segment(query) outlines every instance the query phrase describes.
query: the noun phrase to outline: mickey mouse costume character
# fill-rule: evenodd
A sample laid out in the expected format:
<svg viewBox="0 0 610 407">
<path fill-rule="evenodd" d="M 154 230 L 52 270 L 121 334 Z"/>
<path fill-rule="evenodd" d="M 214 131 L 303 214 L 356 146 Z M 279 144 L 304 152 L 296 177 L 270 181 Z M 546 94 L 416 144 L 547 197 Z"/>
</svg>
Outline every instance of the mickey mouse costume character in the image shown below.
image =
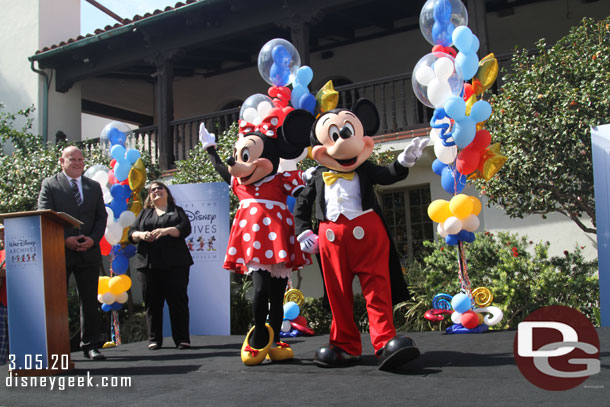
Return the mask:
<svg viewBox="0 0 610 407">
<path fill-rule="evenodd" d="M 217 154 L 214 135 L 207 132 L 203 123 L 200 128 L 200 139 L 218 173 L 230 186 L 240 202 L 230 233 L 224 268 L 242 274 L 251 273 L 254 287 L 253 309 L 255 322 L 245 339 L 241 351 L 241 358 L 245 365 L 259 365 L 268 354 L 272 361 L 291 359 L 294 353 L 289 345 L 280 341 L 280 331 L 283 318 L 283 298 L 288 278 L 292 271 L 302 268 L 309 261 L 309 256 L 303 253 L 295 237 L 293 217 L 285 203 L 288 195 L 296 195 L 304 186 L 300 176 L 295 172 L 277 173 L 280 157 L 288 159 L 297 157 L 308 144 L 307 139 L 297 140 L 287 140 L 277 135 L 275 127 L 278 121 L 273 118 L 257 129 L 240 126 L 243 133 L 235 143 L 233 157 L 227 160 L 228 170 Z M 265 324 L 268 313 L 270 325 Z M 275 337 L 276 346 L 272 346 Z"/>
<path fill-rule="evenodd" d="M 390 370 L 418 357 L 420 352 L 412 339 L 397 335 L 393 324 L 392 293 L 389 261 L 392 245 L 373 188 L 375 184 L 390 185 L 407 177 L 409 170 L 420 156 L 427 142 L 416 139 L 400 154 L 395 162 L 385 167 L 378 166 L 367 160 L 373 151 L 375 141 L 366 134 L 374 134 L 379 126 L 379 116 L 375 107 L 370 101 L 363 99 L 356 102 L 352 109 L 335 109 L 324 113 L 316 120 L 311 116 L 288 114 L 281 129 L 287 134 L 309 132 L 313 158 L 320 164 L 297 199 L 295 210 L 296 231 L 302 250 L 311 253 L 320 253 L 325 283 L 333 316 L 329 345 L 316 350 L 314 361 L 320 367 L 339 367 L 357 363 L 362 352 L 360 334 L 353 318 L 353 303 L 352 282 L 355 276 L 359 277 L 369 316 L 370 335 L 381 370 Z M 319 227 L 319 237 L 312 230 L 312 209 L 314 205 Z M 398 282 L 405 284 L 401 275 Z"/>
</svg>

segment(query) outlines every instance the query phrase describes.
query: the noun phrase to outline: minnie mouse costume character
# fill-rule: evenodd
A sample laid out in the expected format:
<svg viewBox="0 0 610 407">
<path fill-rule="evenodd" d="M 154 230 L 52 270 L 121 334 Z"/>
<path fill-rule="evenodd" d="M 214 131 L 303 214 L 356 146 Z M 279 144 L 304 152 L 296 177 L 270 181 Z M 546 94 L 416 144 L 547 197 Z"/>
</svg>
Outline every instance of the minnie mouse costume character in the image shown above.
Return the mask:
<svg viewBox="0 0 610 407">
<path fill-rule="evenodd" d="M 306 139 L 288 141 L 282 136 L 278 137 L 273 120 L 258 129 L 241 126 L 245 134 L 241 135 L 235 144 L 233 157 L 227 160 L 228 168 L 222 163 L 216 151 L 215 137 L 206 130 L 203 123 L 200 128 L 200 139 L 218 173 L 230 186 L 240 202 L 230 233 L 227 252 L 223 267 L 240 274 L 251 273 L 254 287 L 253 308 L 255 323 L 245 339 L 240 352 L 244 365 L 259 365 L 267 355 L 273 361 L 292 359 L 293 352 L 289 345 L 280 341 L 279 335 L 283 318 L 283 300 L 288 278 L 293 270 L 298 270 L 308 263 L 309 256 L 302 252 L 294 234 L 294 219 L 285 203 L 288 195 L 295 195 L 304 187 L 300 175 L 296 172 L 277 173 L 280 157 L 288 159 L 297 157 L 308 143 Z M 270 325 L 265 324 L 268 313 Z M 275 337 L 276 346 L 272 346 Z"/>
<path fill-rule="evenodd" d="M 374 192 L 373 184 L 390 185 L 407 177 L 409 169 L 421 155 L 427 142 L 416 139 L 400 154 L 395 162 L 385 167 L 378 166 L 367 160 L 373 151 L 374 140 L 366 134 L 374 134 L 379 126 L 379 117 L 376 108 L 370 101 L 361 99 L 351 109 L 335 109 L 323 114 L 316 120 L 311 116 L 288 114 L 281 129 L 287 134 L 309 132 L 313 158 L 320 164 L 297 199 L 295 210 L 296 232 L 303 251 L 310 253 L 320 253 L 324 279 L 333 316 L 329 345 L 316 350 L 314 361 L 320 367 L 339 367 L 359 362 L 362 351 L 360 334 L 353 318 L 353 302 L 352 283 L 354 276 L 358 276 L 366 302 L 371 338 L 379 364 L 379 369 L 390 370 L 419 356 L 419 350 L 410 338 L 396 335 L 393 323 L 390 259 L 393 247 Z M 314 206 L 319 226 L 318 236 L 312 231 L 312 210 Z M 392 283 L 406 284 L 400 274 Z"/>
</svg>

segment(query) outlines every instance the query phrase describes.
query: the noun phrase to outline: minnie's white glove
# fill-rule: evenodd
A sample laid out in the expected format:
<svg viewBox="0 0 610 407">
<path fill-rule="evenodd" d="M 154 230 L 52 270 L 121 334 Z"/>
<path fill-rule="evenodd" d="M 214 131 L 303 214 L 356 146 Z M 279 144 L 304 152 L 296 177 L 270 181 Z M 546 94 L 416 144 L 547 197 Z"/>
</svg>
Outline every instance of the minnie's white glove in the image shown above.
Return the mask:
<svg viewBox="0 0 610 407">
<path fill-rule="evenodd" d="M 202 144 L 202 148 L 206 149 L 210 147 L 216 147 L 216 143 L 215 136 L 213 133 L 209 133 L 206 128 L 204 123 L 201 123 L 199 130 L 199 139 Z"/>
<path fill-rule="evenodd" d="M 319 239 L 317 235 L 310 230 L 308 230 L 298 235 L 297 240 L 300 244 L 301 250 L 306 253 L 313 254 L 317 254 L 319 251 Z"/>
<path fill-rule="evenodd" d="M 404 151 L 398 155 L 397 160 L 403 167 L 411 168 L 415 163 L 421 156 L 425 147 L 426 147 L 429 142 L 429 139 L 423 140 L 418 137 L 413 140 L 410 145 L 406 147 Z"/>
</svg>

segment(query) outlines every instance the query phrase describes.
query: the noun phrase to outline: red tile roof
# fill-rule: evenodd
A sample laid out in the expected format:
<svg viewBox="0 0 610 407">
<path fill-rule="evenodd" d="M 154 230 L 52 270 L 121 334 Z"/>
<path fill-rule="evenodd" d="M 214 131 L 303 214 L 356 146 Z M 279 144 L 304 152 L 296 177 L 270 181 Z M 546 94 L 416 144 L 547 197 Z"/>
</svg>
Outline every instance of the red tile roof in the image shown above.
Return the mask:
<svg viewBox="0 0 610 407">
<path fill-rule="evenodd" d="M 82 40 L 88 38 L 128 25 L 134 22 L 140 21 L 166 12 L 172 10 L 185 6 L 185 5 L 195 3 L 202 0 L 187 0 L 184 2 L 178 2 L 173 7 L 169 6 L 165 7 L 163 11 L 158 9 L 155 10 L 151 13 L 146 13 L 142 16 L 136 15 L 131 19 L 125 18 L 122 23 L 117 23 L 113 25 L 108 25 L 103 28 L 96 29 L 93 34 L 80 35 L 75 38 L 71 38 L 65 41 L 41 49 L 36 51 L 36 55 Z"/>
</svg>

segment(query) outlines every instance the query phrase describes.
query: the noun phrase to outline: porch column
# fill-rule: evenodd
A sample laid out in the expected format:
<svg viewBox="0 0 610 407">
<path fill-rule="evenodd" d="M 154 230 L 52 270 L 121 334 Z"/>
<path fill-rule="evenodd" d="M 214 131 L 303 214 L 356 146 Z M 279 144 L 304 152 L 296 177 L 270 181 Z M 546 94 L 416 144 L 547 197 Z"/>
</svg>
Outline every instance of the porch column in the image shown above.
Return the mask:
<svg viewBox="0 0 610 407">
<path fill-rule="evenodd" d="M 291 37 L 291 41 L 299 53 L 301 60 L 301 66 L 310 65 L 310 59 L 309 38 L 310 32 L 308 23 L 304 21 L 303 17 L 299 15 L 294 15 L 291 20 L 290 25 Z"/>
<path fill-rule="evenodd" d="M 490 49 L 488 41 L 486 8 L 484 0 L 467 0 L 466 3 L 468 15 L 468 25 L 474 34 L 478 37 L 480 44 L 478 55 L 482 58 L 488 54 Z"/>
<path fill-rule="evenodd" d="M 158 57 L 155 62 L 157 70 L 155 88 L 156 93 L 155 108 L 157 119 L 157 139 L 159 155 L 159 165 L 161 170 L 169 170 L 175 161 L 173 147 L 174 145 L 173 134 L 171 130 L 170 123 L 174 118 L 173 87 L 173 80 L 174 76 L 173 63 L 170 58 L 164 57 Z"/>
</svg>

